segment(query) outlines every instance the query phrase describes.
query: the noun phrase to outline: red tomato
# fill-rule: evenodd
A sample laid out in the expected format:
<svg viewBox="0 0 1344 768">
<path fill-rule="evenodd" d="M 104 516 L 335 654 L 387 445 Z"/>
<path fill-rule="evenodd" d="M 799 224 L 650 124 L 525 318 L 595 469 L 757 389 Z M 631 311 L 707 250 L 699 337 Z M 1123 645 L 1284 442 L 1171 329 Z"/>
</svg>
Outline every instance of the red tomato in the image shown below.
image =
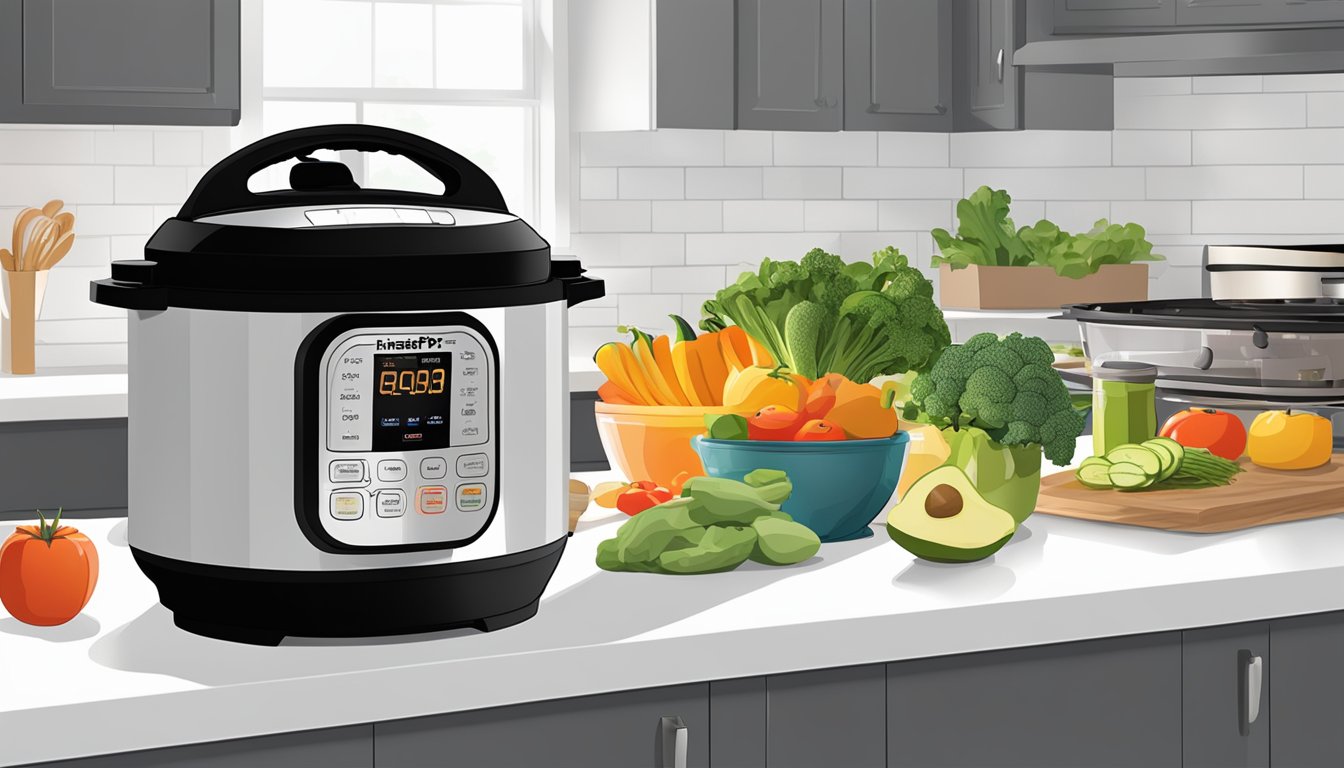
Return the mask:
<svg viewBox="0 0 1344 768">
<path fill-rule="evenodd" d="M 659 487 L 653 482 L 648 480 L 632 481 L 629 485 L 635 489 L 651 491 Z"/>
<path fill-rule="evenodd" d="M 617 497 L 616 505 L 619 510 L 631 516 L 657 505 L 662 502 L 652 491 L 640 489 L 634 489 L 624 493 Z"/>
<path fill-rule="evenodd" d="M 840 380 L 844 378 L 836 374 L 827 374 L 813 382 L 808 389 L 803 409 L 803 413 L 806 419 L 824 419 L 835 403 Z"/>
<path fill-rule="evenodd" d="M 1175 413 L 1162 427 L 1160 436 L 1168 437 L 1189 448 L 1205 448 L 1215 455 L 1231 460 L 1236 460 L 1244 453 L 1247 441 L 1247 433 L 1240 419 L 1230 413 L 1209 409 L 1192 408 Z"/>
<path fill-rule="evenodd" d="M 647 492 L 657 498 L 659 504 L 669 501 L 673 498 L 672 492 L 668 489 L 659 487 Z"/>
<path fill-rule="evenodd" d="M 798 431 L 794 439 L 798 441 L 839 441 L 845 439 L 845 433 L 841 428 L 823 419 L 813 419 L 805 423 Z"/>
<path fill-rule="evenodd" d="M 747 419 L 748 425 L 748 438 L 753 440 L 790 441 L 805 421 L 803 415 L 786 406 L 772 405 L 763 408 Z"/>
<path fill-rule="evenodd" d="M 75 528 L 66 526 L 46 529 L 47 537 L 43 537 L 43 529 L 38 526 L 19 526 L 13 534 L 0 545 L 0 601 L 15 618 L 25 623 L 40 626 L 52 626 L 66 623 L 80 613 L 91 597 L 98 576 L 98 558 L 93 543 Z"/>
</svg>

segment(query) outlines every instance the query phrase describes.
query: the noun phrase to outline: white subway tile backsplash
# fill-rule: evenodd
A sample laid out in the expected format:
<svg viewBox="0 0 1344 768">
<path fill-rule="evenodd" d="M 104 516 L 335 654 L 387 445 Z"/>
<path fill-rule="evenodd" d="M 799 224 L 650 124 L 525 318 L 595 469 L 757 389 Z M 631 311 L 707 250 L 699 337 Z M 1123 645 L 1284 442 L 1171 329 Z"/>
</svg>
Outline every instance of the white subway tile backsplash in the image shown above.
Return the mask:
<svg viewBox="0 0 1344 768">
<path fill-rule="evenodd" d="M 73 207 L 76 216 L 75 229 L 76 237 L 96 235 L 146 235 L 153 232 L 156 227 L 152 206 L 136 205 L 94 205 L 80 204 Z"/>
<path fill-rule="evenodd" d="M 954 168 L 844 168 L 843 193 L 846 198 L 873 199 L 927 199 L 931 197 L 961 198 L 962 194 L 963 170 Z"/>
<path fill-rule="evenodd" d="M 115 168 L 115 199 L 117 203 L 125 204 L 144 203 L 172 203 L 180 205 L 187 195 L 185 168 L 138 166 L 127 166 Z"/>
<path fill-rule="evenodd" d="M 1114 94 L 1117 99 L 1123 97 L 1157 95 L 1175 95 L 1190 94 L 1192 90 L 1192 77 L 1128 78 L 1114 78 Z"/>
<path fill-rule="evenodd" d="M 96 163 L 95 141 L 96 133 L 92 131 L 14 131 L 0 130 L 0 164 L 10 163 L 66 165 L 87 164 Z"/>
<path fill-rule="evenodd" d="M 763 183 L 762 168 L 686 168 L 686 198 L 723 200 L 736 199 L 758 199 L 762 197 Z"/>
<path fill-rule="evenodd" d="M 568 310 L 568 321 L 571 326 L 614 326 L 619 325 L 618 310 L 615 305 L 608 307 L 593 307 L 589 301 L 581 305 L 573 307 Z"/>
<path fill-rule="evenodd" d="M 681 168 L 650 168 L 627 167 L 619 169 L 618 191 L 620 199 L 682 199 L 685 195 L 685 171 Z"/>
<path fill-rule="evenodd" d="M 105 237 L 83 236 L 76 235 L 67 254 L 60 263 L 59 267 L 76 266 L 96 266 L 108 270 L 111 260 L 110 238 Z"/>
<path fill-rule="evenodd" d="M 651 230 L 651 210 L 649 201 L 582 201 L 579 206 L 579 222 L 583 232 L 646 232 Z"/>
<path fill-rule="evenodd" d="M 964 191 L 968 195 L 981 185 L 1007 190 L 1015 197 L 1050 200 L 1144 199 L 1144 168 L 1099 168 L 1066 168 L 966 169 Z"/>
<path fill-rule="evenodd" d="M 804 208 L 805 228 L 810 231 L 839 231 L 839 232 L 872 230 L 877 228 L 877 201 L 843 200 L 841 201 L 807 201 Z"/>
<path fill-rule="evenodd" d="M 878 165 L 883 166 L 918 167 L 922 166 L 945 167 L 949 165 L 949 134 L 935 133 L 881 132 L 878 136 Z"/>
<path fill-rule="evenodd" d="M 1301 166 L 1206 166 L 1151 168 L 1147 170 L 1147 197 L 1154 200 L 1167 199 L 1181 200 L 1271 198 L 1301 198 L 1303 194 L 1303 170 Z"/>
<path fill-rule="evenodd" d="M 607 295 L 648 294 L 652 289 L 651 274 L 651 268 L 615 267 L 594 267 L 589 269 L 585 266 L 589 275 L 604 279 Z"/>
<path fill-rule="evenodd" d="M 127 322 L 121 318 L 102 319 L 40 320 L 36 323 L 35 337 L 37 344 L 125 344 L 127 340 Z"/>
<path fill-rule="evenodd" d="M 953 223 L 953 202 L 946 200 L 883 200 L 877 202 L 878 227 L 883 230 L 930 230 L 934 228 L 952 229 Z"/>
<path fill-rule="evenodd" d="M 1103 131 L 1086 131 L 1072 132 L 1039 131 L 1016 131 L 961 133 L 951 135 L 951 164 L 958 167 L 1105 166 L 1111 163 L 1111 133 Z"/>
<path fill-rule="evenodd" d="M 1201 76 L 1192 78 L 1192 91 L 1197 94 L 1206 93 L 1240 93 L 1259 92 L 1263 90 L 1263 77 L 1259 75 L 1244 75 L 1240 76 L 1230 75 L 1228 76 Z"/>
<path fill-rule="evenodd" d="M 766 131 L 757 131 L 738 130 L 724 132 L 724 165 L 733 166 L 767 166 L 773 163 L 773 133 Z"/>
<path fill-rule="evenodd" d="M 154 134 L 149 131 L 103 131 L 94 134 L 95 148 L 95 162 L 102 164 L 129 165 L 151 165 L 154 161 Z"/>
<path fill-rule="evenodd" d="M 1032 225 L 1046 217 L 1046 201 L 1023 199 L 1014 196 L 1011 205 L 1011 217 L 1017 226 L 1023 226 Z M 953 204 L 953 212 L 955 217 L 956 200 Z"/>
<path fill-rule="evenodd" d="M 618 198 L 618 169 L 608 167 L 580 168 L 579 186 L 581 199 L 588 200 L 610 200 Z"/>
<path fill-rule="evenodd" d="M 203 139 L 200 131 L 159 131 L 154 134 L 154 164 L 160 166 L 200 166 L 203 161 Z"/>
<path fill-rule="evenodd" d="M 671 232 L 680 233 L 703 232 L 718 232 L 723 230 L 723 202 L 717 200 L 695 201 L 653 201 L 652 206 L 652 228 L 654 232 Z"/>
<path fill-rule="evenodd" d="M 1310 128 L 1301 130 L 1250 130 L 1194 132 L 1193 137 L 1193 162 L 1197 164 L 1309 164 L 1344 163 L 1344 131 L 1331 128 Z"/>
<path fill-rule="evenodd" d="M 1344 73 L 1321 73 L 1317 74 L 1269 75 L 1263 76 L 1263 90 L 1268 91 L 1304 92 L 1319 91 L 1333 91 L 1344 90 Z"/>
<path fill-rule="evenodd" d="M 68 202 L 113 203 L 113 169 L 109 167 L 68 165 L 0 165 L 0 206 L 41 206 L 50 199 L 60 199 Z"/>
<path fill-rule="evenodd" d="M 686 263 L 690 265 L 707 265 L 716 264 L 729 266 L 758 264 L 762 258 L 785 259 L 798 259 L 813 248 L 821 248 L 834 253 L 839 247 L 840 238 L 839 233 L 806 232 L 802 233 L 744 233 L 688 234 L 686 244 Z"/>
<path fill-rule="evenodd" d="M 669 315 L 681 313 L 683 307 L 682 296 L 677 294 L 650 294 L 641 296 L 631 295 L 621 295 L 618 300 L 618 317 L 621 324 L 633 326 L 653 335 L 665 334 L 674 331 L 674 325 Z"/>
<path fill-rule="evenodd" d="M 652 269 L 652 289 L 654 293 L 669 293 L 686 294 L 693 293 L 709 295 L 726 285 L 726 268 L 722 266 L 684 266 L 680 267 L 657 267 Z"/>
<path fill-rule="evenodd" d="M 1045 217 L 1066 231 L 1077 233 L 1089 231 L 1099 219 L 1109 219 L 1111 214 L 1111 203 L 1106 201 L 1047 201 Z M 1024 221 L 1018 226 L 1025 226 L 1032 223 Z"/>
<path fill-rule="evenodd" d="M 727 200 L 723 204 L 723 227 L 725 232 L 787 232 L 804 230 L 804 202 L 798 201 Z"/>
<path fill-rule="evenodd" d="M 823 167 L 765 167 L 763 171 L 763 196 L 768 199 L 791 199 L 795 200 L 840 198 L 842 194 L 842 169 Z"/>
<path fill-rule="evenodd" d="M 1338 236 L 1344 229 L 1344 201 L 1306 201 L 1255 200 L 1251 201 L 1193 201 L 1192 206 L 1192 231 L 1197 234 L 1240 233 L 1260 233 L 1276 235 L 1309 235 L 1326 234 Z"/>
<path fill-rule="evenodd" d="M 814 133 L 802 132 L 776 133 L 774 137 L 774 164 L 790 166 L 871 166 L 877 163 L 877 134 L 873 132 L 854 132 L 846 131 L 833 133 L 819 132 Z"/>
<path fill-rule="evenodd" d="M 110 260 L 136 260 L 144 258 L 144 249 L 148 239 L 148 235 L 118 235 L 107 238 L 110 245 Z M 82 228 L 77 220 L 77 230 Z"/>
<path fill-rule="evenodd" d="M 1344 93 L 1333 92 L 1335 93 L 1313 93 L 1307 94 L 1307 124 L 1314 127 L 1323 126 L 1344 126 Z"/>
<path fill-rule="evenodd" d="M 662 130 L 649 132 L 607 132 L 582 134 L 580 144 L 580 161 L 583 166 L 670 166 L 723 165 L 724 147 L 723 131 Z"/>
<path fill-rule="evenodd" d="M 1123 224 L 1131 222 L 1141 224 L 1150 236 L 1161 234 L 1182 234 L 1191 232 L 1191 205 L 1189 201 L 1116 201 L 1111 204 L 1111 222 Z"/>
<path fill-rule="evenodd" d="M 1192 156 L 1192 140 L 1190 131 L 1120 130 L 1112 132 L 1112 166 L 1145 166 L 1190 165 Z"/>
<path fill-rule="evenodd" d="M 1281 93 L 1258 93 L 1254 94 L 1211 94 L 1180 96 L 1115 96 L 1115 128 L 1120 129 L 1152 128 L 1157 129 L 1207 129 L 1284 128 L 1306 126 L 1306 98 L 1304 94 Z"/>
<path fill-rule="evenodd" d="M 88 299 L 90 281 L 109 277 L 108 266 L 75 266 L 62 263 L 50 271 L 46 292 L 40 314 L 41 320 L 62 320 L 92 318 L 125 318 L 125 310 L 94 303 Z"/>
<path fill-rule="evenodd" d="M 570 250 L 587 266 L 602 267 L 678 265 L 684 263 L 684 234 L 604 233 L 576 233 L 571 238 Z"/>
<path fill-rule="evenodd" d="M 912 265 L 918 266 L 918 233 L 903 232 L 879 231 L 877 232 L 849 232 L 841 233 L 837 254 L 849 262 L 866 261 L 871 259 L 873 253 L 889 246 L 897 248 L 904 254 Z"/>
<path fill-rule="evenodd" d="M 1304 196 L 1309 199 L 1344 199 L 1344 165 L 1321 165 L 1305 167 Z"/>
</svg>

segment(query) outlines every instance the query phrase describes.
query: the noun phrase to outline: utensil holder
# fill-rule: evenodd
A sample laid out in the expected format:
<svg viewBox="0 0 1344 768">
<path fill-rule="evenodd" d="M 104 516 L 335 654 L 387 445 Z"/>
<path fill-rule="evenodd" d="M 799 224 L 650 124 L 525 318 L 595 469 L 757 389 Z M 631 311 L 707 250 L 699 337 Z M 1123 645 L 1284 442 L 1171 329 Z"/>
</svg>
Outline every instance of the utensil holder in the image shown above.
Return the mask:
<svg viewBox="0 0 1344 768">
<path fill-rule="evenodd" d="M 27 271 L 6 271 L 0 271 L 3 285 L 0 295 L 0 371 L 11 374 L 33 374 L 35 370 L 35 325 L 40 312 L 45 292 L 49 270 Z"/>
</svg>

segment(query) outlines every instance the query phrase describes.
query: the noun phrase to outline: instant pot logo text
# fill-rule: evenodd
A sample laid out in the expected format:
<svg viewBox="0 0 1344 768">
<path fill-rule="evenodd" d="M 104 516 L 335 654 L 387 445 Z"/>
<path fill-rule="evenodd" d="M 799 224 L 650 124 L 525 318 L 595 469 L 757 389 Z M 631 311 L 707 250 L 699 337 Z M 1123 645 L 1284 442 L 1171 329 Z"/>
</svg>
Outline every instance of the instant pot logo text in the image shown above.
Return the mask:
<svg viewBox="0 0 1344 768">
<path fill-rule="evenodd" d="M 379 339 L 376 343 L 376 350 L 380 351 L 387 350 L 430 350 L 442 348 L 444 340 L 440 337 L 422 336 L 414 339 Z"/>
</svg>

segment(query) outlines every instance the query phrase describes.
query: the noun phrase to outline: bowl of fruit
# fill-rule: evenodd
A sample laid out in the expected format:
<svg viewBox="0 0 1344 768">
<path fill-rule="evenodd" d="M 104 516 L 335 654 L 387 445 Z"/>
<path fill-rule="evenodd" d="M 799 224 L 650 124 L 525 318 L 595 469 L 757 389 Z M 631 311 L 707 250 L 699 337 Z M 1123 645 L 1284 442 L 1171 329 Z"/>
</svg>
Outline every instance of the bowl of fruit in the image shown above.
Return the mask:
<svg viewBox="0 0 1344 768">
<path fill-rule="evenodd" d="M 706 434 L 696 437 L 693 443 L 708 476 L 740 480 L 757 468 L 784 471 L 793 483 L 793 491 L 782 510 L 818 534 L 823 542 L 841 541 L 871 536 L 871 522 L 884 510 L 899 484 L 910 436 L 899 430 L 899 421 L 891 403 L 894 392 L 868 384 L 857 384 L 837 374 L 828 374 L 809 384 L 796 403 L 768 405 L 747 418 L 731 414 L 708 417 Z"/>
</svg>

